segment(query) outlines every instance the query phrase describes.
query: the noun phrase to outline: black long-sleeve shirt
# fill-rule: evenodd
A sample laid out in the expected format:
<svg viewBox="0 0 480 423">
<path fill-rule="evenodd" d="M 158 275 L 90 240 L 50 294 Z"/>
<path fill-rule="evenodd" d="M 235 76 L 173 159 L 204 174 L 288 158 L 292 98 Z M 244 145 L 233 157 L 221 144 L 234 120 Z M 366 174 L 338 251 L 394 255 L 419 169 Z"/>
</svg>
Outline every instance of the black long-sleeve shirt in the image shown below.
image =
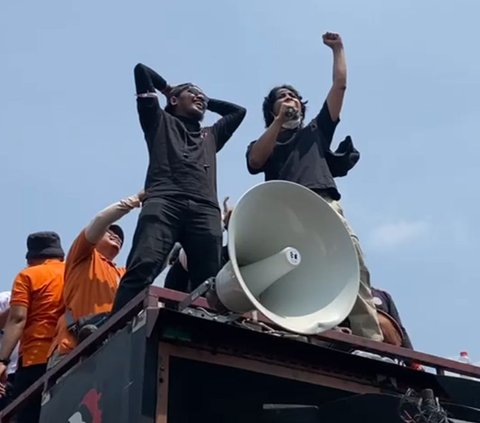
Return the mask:
<svg viewBox="0 0 480 423">
<path fill-rule="evenodd" d="M 154 94 L 156 90 L 163 91 L 167 86 L 166 81 L 153 70 L 139 63 L 134 70 L 137 93 L 137 106 L 141 125 L 143 129 L 149 152 L 149 162 L 145 184 L 148 199 L 171 194 L 173 195 L 182 194 L 211 204 L 218 208 L 216 177 L 216 154 L 226 143 L 245 117 L 246 109 L 240 106 L 220 100 L 209 99 L 207 109 L 223 116 L 213 126 L 202 128 L 199 122 L 171 114 L 161 109 L 157 98 Z"/>
</svg>

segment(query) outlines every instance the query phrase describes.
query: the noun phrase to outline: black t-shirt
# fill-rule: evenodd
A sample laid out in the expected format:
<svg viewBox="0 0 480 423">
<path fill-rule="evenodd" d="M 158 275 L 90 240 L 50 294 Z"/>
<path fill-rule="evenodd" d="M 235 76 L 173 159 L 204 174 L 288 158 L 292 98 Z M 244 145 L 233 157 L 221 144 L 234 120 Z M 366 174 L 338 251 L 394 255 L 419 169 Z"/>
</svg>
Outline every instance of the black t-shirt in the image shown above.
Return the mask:
<svg viewBox="0 0 480 423">
<path fill-rule="evenodd" d="M 137 101 L 138 111 L 141 125 L 145 135 L 149 153 L 149 163 L 144 187 L 150 198 L 171 194 L 182 194 L 198 200 L 206 202 L 218 207 L 216 179 L 216 154 L 225 144 L 242 121 L 245 114 L 245 108 L 226 102 L 210 99 L 208 109 L 224 116 L 212 126 L 201 128 L 199 123 L 185 118 L 175 116 L 161 109 L 157 98 L 147 97 L 139 97 Z"/>
<path fill-rule="evenodd" d="M 252 146 L 256 141 L 250 144 L 247 151 L 247 164 L 249 172 L 253 174 L 264 172 L 266 181 L 275 180 L 284 180 L 297 183 L 320 193 L 326 193 L 335 200 L 341 199 L 327 161 L 327 155 L 329 154 L 334 132 L 339 121 L 332 121 L 326 101 L 319 113 L 307 126 L 298 129 L 282 131 L 278 138 L 273 152 L 263 167 L 259 169 L 250 168 L 248 157 Z"/>
</svg>

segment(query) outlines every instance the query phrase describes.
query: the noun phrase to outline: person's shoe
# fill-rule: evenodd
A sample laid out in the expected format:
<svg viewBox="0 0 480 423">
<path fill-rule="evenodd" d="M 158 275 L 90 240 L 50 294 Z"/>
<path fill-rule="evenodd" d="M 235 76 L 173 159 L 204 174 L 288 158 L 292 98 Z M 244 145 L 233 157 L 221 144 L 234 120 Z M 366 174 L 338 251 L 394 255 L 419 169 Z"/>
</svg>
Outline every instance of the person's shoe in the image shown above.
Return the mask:
<svg viewBox="0 0 480 423">
<path fill-rule="evenodd" d="M 79 330 L 78 335 L 78 339 L 79 343 L 80 343 L 88 337 L 97 330 L 98 330 L 98 327 L 96 325 L 92 324 L 88 324 L 86 325 L 85 325 Z"/>
</svg>

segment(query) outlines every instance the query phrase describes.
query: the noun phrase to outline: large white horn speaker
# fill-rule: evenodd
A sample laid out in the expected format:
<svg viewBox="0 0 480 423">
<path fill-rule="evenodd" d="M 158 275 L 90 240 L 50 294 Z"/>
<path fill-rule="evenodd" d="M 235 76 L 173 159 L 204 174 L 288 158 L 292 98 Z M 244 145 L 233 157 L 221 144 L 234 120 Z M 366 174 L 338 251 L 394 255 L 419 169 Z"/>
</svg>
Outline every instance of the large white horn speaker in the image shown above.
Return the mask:
<svg viewBox="0 0 480 423">
<path fill-rule="evenodd" d="M 216 276 L 216 294 L 225 307 L 234 312 L 242 313 L 257 309 L 273 322 L 290 331 L 303 334 L 315 334 L 336 326 L 348 316 L 355 302 L 359 288 L 359 264 L 353 244 L 348 233 L 336 212 L 318 195 L 306 188 L 294 183 L 282 181 L 271 181 L 257 185 L 244 194 L 233 211 L 229 224 L 228 248 L 230 260 Z"/>
</svg>

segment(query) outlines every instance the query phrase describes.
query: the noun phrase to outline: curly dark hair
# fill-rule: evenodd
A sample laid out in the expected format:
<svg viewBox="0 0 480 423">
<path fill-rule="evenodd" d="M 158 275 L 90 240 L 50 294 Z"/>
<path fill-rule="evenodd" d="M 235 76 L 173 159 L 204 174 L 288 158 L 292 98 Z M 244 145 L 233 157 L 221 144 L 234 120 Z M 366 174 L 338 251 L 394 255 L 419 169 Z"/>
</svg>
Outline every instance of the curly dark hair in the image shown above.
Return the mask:
<svg viewBox="0 0 480 423">
<path fill-rule="evenodd" d="M 181 93 L 189 88 L 194 85 L 191 83 L 183 83 L 172 87 L 167 99 L 167 104 L 164 109 L 167 113 L 174 114 L 175 108 L 176 107 L 170 104 L 170 99 L 172 96 L 179 97 Z"/>
<path fill-rule="evenodd" d="M 274 87 L 264 99 L 262 108 L 266 127 L 269 127 L 274 120 L 273 109 L 274 104 L 277 99 L 277 94 L 280 89 L 287 89 L 293 93 L 297 98 L 301 102 L 302 122 L 305 117 L 307 100 L 302 102 L 303 98 L 300 94 L 294 87 L 290 85 L 285 84 L 283 85 Z"/>
</svg>

